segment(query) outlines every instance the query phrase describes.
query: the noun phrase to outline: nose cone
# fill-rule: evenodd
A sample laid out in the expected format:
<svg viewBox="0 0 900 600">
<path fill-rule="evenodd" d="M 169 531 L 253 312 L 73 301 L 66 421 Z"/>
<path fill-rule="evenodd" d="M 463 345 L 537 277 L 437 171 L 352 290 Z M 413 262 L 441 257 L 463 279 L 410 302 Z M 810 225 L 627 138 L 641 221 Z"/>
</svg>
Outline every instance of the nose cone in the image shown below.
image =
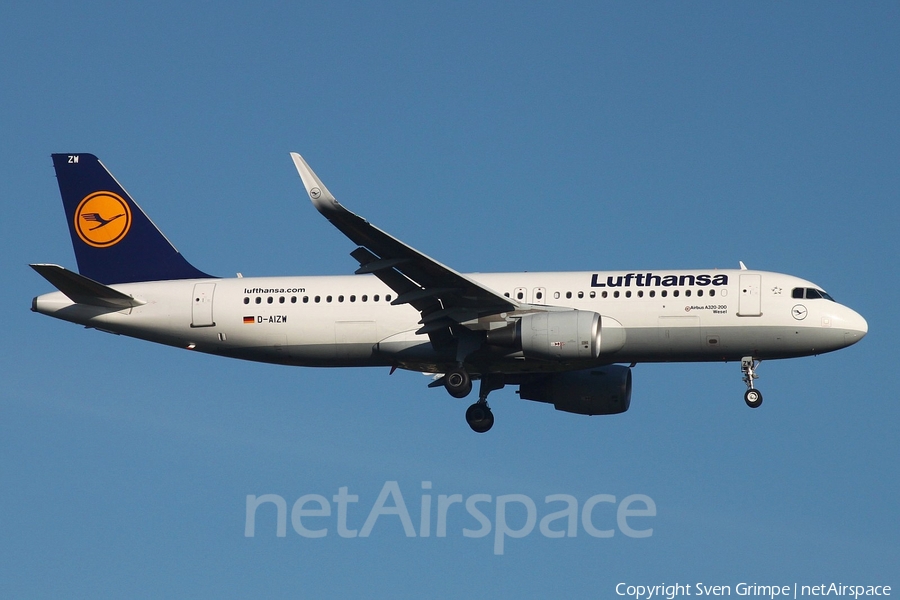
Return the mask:
<svg viewBox="0 0 900 600">
<path fill-rule="evenodd" d="M 845 345 L 848 346 L 854 344 L 862 339 L 868 333 L 868 326 L 867 322 L 861 315 L 849 308 L 843 307 L 840 326 L 844 331 Z"/>
</svg>

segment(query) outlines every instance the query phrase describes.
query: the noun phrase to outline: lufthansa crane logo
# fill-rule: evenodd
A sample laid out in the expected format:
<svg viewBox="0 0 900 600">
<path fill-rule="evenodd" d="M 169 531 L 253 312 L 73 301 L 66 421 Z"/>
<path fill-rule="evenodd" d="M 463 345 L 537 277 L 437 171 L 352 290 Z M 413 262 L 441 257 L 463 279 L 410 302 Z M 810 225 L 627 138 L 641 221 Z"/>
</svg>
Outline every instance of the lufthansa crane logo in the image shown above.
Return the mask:
<svg viewBox="0 0 900 600">
<path fill-rule="evenodd" d="M 80 239 L 92 247 L 105 248 L 113 246 L 122 240 L 127 234 L 131 226 L 132 218 L 130 209 L 126 201 L 117 194 L 107 191 L 99 191 L 89 195 L 82 200 L 75 211 L 74 223 L 75 229 Z"/>
<path fill-rule="evenodd" d="M 802 320 L 806 318 L 808 311 L 806 307 L 801 304 L 796 304 L 792 309 L 792 316 L 797 320 Z"/>
</svg>

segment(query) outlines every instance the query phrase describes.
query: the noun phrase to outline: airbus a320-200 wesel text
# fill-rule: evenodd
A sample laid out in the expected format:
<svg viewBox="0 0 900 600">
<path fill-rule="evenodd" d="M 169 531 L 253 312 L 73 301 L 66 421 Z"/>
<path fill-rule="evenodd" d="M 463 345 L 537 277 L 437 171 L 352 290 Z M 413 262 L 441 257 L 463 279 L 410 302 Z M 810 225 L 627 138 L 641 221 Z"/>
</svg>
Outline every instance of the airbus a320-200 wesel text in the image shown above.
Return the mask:
<svg viewBox="0 0 900 600">
<path fill-rule="evenodd" d="M 358 247 L 349 254 L 360 264 L 354 275 L 245 278 L 218 278 L 194 268 L 171 244 L 95 156 L 88 154 L 53 154 L 53 160 L 78 266 L 78 274 L 54 264 L 32 264 L 33 268 L 60 291 L 34 297 L 31 310 L 91 328 L 191 350 L 247 360 L 298 366 L 339 367 L 383 366 L 434 374 L 429 387 L 443 387 L 455 398 L 465 398 L 480 381 L 478 400 L 466 410 L 466 421 L 475 432 L 487 432 L 495 421 L 487 400 L 490 391 L 517 384 L 520 398 L 553 404 L 559 410 L 588 415 L 625 413 L 631 402 L 633 365 L 646 362 L 740 361 L 748 406 L 758 408 L 763 397 L 755 385 L 759 361 L 822 354 L 855 344 L 867 333 L 867 323 L 859 314 L 833 300 L 820 286 L 790 275 L 745 269 L 667 271 L 459 273 L 396 239 L 340 205 L 299 154 L 291 156 L 314 207 Z"/>
</svg>

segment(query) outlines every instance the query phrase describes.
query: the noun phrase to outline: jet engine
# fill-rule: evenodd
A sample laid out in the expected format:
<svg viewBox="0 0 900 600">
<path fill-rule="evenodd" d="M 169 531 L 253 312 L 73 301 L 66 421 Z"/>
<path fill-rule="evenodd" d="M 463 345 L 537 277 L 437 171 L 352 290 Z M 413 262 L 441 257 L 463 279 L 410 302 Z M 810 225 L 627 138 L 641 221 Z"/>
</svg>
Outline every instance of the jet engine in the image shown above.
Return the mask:
<svg viewBox="0 0 900 600">
<path fill-rule="evenodd" d="M 598 358 L 601 353 L 610 353 L 621 349 L 625 341 L 625 330 L 619 322 L 590 311 L 569 310 L 565 311 L 540 312 L 525 315 L 515 323 L 503 328 L 489 331 L 486 340 L 489 345 L 509 347 L 522 352 L 526 358 L 560 361 Z"/>
<path fill-rule="evenodd" d="M 548 375 L 520 384 L 519 394 L 521 398 L 541 402 L 552 403 L 557 410 L 586 415 L 606 415 L 623 413 L 629 409 L 632 389 L 632 376 L 630 367 L 619 365 L 608 365 L 590 369 L 557 373 Z"/>
</svg>

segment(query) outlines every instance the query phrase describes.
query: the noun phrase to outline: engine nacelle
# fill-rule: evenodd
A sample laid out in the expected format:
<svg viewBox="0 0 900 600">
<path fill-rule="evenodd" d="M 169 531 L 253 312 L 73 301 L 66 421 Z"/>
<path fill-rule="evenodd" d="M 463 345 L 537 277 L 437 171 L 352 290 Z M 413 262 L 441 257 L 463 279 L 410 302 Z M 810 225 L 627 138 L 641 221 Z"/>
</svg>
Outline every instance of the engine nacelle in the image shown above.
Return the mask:
<svg viewBox="0 0 900 600">
<path fill-rule="evenodd" d="M 526 358 L 561 361 L 585 359 L 596 359 L 601 355 L 617 351 L 625 345 L 625 330 L 619 322 L 591 311 L 574 310 L 542 312 L 525 315 L 513 325 L 487 332 L 487 343 L 491 345 L 511 347 L 522 351 Z"/>
<path fill-rule="evenodd" d="M 557 410 L 586 415 L 603 415 L 618 414 L 627 411 L 630 405 L 632 386 L 632 376 L 630 367 L 619 365 L 610 365 L 591 369 L 550 374 L 543 378 L 520 384 L 520 398 L 553 404 Z"/>
</svg>

